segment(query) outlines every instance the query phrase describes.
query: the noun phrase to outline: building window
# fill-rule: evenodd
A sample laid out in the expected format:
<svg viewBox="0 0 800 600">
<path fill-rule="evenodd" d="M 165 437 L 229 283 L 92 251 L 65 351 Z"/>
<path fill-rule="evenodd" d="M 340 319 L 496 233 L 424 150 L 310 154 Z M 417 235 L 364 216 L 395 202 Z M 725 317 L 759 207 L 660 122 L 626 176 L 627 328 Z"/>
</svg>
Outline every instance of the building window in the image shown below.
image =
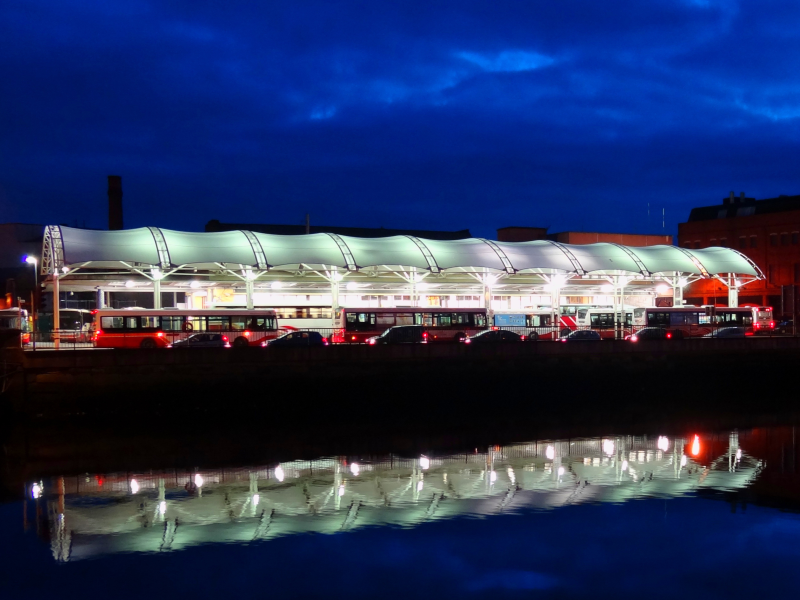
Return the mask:
<svg viewBox="0 0 800 600">
<path fill-rule="evenodd" d="M 716 238 L 711 238 L 710 241 L 710 246 L 716 246 Z"/>
<path fill-rule="evenodd" d="M 689 241 L 684 241 L 682 245 L 685 248 L 691 248 L 691 242 Z"/>
<path fill-rule="evenodd" d="M 747 243 L 746 238 L 745 236 L 740 236 L 739 239 L 739 247 L 740 249 L 744 249 L 747 247 Z"/>
<path fill-rule="evenodd" d="M 699 240 L 695 240 L 694 244 L 694 248 L 696 249 L 700 249 L 701 247 L 701 241 Z"/>
<path fill-rule="evenodd" d="M 778 245 L 778 235 L 775 233 L 771 233 L 769 237 L 770 237 L 770 246 L 774 247 Z"/>
<path fill-rule="evenodd" d="M 798 232 L 794 231 L 796 232 L 792 232 L 791 237 L 791 244 L 793 245 L 797 245 L 798 243 Z"/>
<path fill-rule="evenodd" d="M 757 236 L 751 236 L 750 239 L 750 247 L 752 248 L 756 248 L 757 246 Z"/>
<path fill-rule="evenodd" d="M 788 245 L 789 243 L 789 237 L 787 232 L 782 232 L 780 235 L 780 241 L 782 246 Z"/>
</svg>

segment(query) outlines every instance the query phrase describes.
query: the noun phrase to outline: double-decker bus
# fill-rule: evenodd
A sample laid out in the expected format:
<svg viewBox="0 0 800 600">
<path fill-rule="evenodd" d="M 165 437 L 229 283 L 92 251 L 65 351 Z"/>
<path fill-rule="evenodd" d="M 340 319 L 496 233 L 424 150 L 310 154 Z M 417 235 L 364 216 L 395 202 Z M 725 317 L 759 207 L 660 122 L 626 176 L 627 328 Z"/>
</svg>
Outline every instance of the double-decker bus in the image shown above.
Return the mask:
<svg viewBox="0 0 800 600">
<path fill-rule="evenodd" d="M 750 307 L 712 307 L 683 306 L 664 308 L 653 307 L 645 309 L 644 327 L 658 327 L 680 332 L 681 337 L 698 337 L 706 335 L 719 328 L 726 327 L 740 327 L 745 329 L 745 335 L 754 335 L 754 309 Z"/>
<path fill-rule="evenodd" d="M 156 348 L 169 346 L 175 341 L 197 333 L 212 332 L 227 336 L 233 347 L 258 346 L 278 336 L 276 312 L 270 309 L 256 310 L 213 309 L 100 309 L 95 311 L 93 341 L 97 348 Z"/>
<path fill-rule="evenodd" d="M 487 314 L 485 309 L 464 308 L 415 308 L 342 308 L 337 310 L 334 316 L 334 332 L 331 338 L 332 343 L 366 343 L 368 338 L 382 334 L 385 330 L 396 325 L 421 325 L 428 330 L 428 342 L 457 341 L 487 329 Z"/>
<path fill-rule="evenodd" d="M 30 343 L 30 325 L 26 309 L 15 307 L 0 310 L 0 339 L 4 339 L 19 336 L 19 343 L 26 345 Z M 13 343 L 17 346 L 17 341 Z"/>
</svg>

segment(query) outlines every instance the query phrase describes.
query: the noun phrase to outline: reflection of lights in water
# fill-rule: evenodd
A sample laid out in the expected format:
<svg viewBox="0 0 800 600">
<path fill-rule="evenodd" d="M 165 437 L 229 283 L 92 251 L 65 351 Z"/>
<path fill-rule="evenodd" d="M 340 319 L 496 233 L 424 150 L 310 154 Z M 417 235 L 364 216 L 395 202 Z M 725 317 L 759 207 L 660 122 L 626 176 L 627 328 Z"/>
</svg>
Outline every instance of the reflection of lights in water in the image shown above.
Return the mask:
<svg viewBox="0 0 800 600">
<path fill-rule="evenodd" d="M 623 460 L 621 468 L 622 471 L 626 471 L 628 468 L 628 462 L 627 460 Z"/>
<path fill-rule="evenodd" d="M 423 482 L 421 479 L 417 484 L 417 490 L 418 492 L 422 491 L 423 487 Z"/>
<path fill-rule="evenodd" d="M 276 478 L 279 482 L 283 482 L 285 475 L 283 470 L 281 466 L 280 465 L 275 468 L 274 473 Z"/>
<path fill-rule="evenodd" d="M 695 434 L 691 447 L 691 451 L 692 455 L 697 456 L 700 452 L 700 445 L 699 436 Z"/>
<path fill-rule="evenodd" d="M 140 487 L 138 483 L 135 479 L 131 479 L 130 484 L 130 486 L 132 494 L 135 494 L 139 492 Z"/>
<path fill-rule="evenodd" d="M 669 446 L 669 439 L 665 436 L 659 436 L 657 443 L 657 447 L 661 450 L 663 451 L 667 451 Z"/>
<path fill-rule="evenodd" d="M 360 472 L 360 468 L 358 464 L 357 463 L 353 463 L 349 466 L 351 471 L 354 476 L 358 476 Z"/>
<path fill-rule="evenodd" d="M 687 458 L 686 455 L 682 455 L 681 458 L 681 467 L 682 467 L 686 466 L 687 462 Z"/>
<path fill-rule="evenodd" d="M 547 446 L 546 450 L 545 455 L 547 459 L 551 460 L 554 458 L 555 454 L 555 450 L 553 446 Z"/>
<path fill-rule="evenodd" d="M 259 504 L 260 500 L 260 495 L 256 493 L 256 494 L 253 495 L 252 500 L 254 506 L 256 506 Z"/>
<path fill-rule="evenodd" d="M 34 483 L 31 489 L 31 494 L 33 499 L 37 499 L 41 496 L 42 492 L 42 488 L 38 483 Z"/>
<path fill-rule="evenodd" d="M 167 505 L 165 501 L 161 501 L 159 505 L 159 512 L 162 516 L 163 515 L 165 514 L 167 509 Z"/>
<path fill-rule="evenodd" d="M 198 473 L 199 474 L 196 474 L 194 478 L 194 482 L 197 487 L 202 487 L 204 480 L 202 476 Z"/>
<path fill-rule="evenodd" d="M 509 467 L 508 466 L 507 471 L 507 472 L 509 479 L 512 484 L 515 484 L 515 474 L 513 468 Z"/>
<path fill-rule="evenodd" d="M 739 460 L 740 460 L 742 456 L 742 452 L 740 448 L 736 450 L 736 459 Z"/>
<path fill-rule="evenodd" d="M 490 474 L 490 482 L 492 483 L 496 482 L 497 479 L 497 475 L 496 471 L 491 471 Z"/>
<path fill-rule="evenodd" d="M 562 466 L 558 468 L 558 475 L 559 477 L 563 476 L 565 472 L 565 468 Z"/>
<path fill-rule="evenodd" d="M 430 466 L 430 461 L 427 457 L 423 456 L 422 456 L 419 463 L 421 468 L 421 469 L 425 470 L 429 468 Z"/>
<path fill-rule="evenodd" d="M 606 454 L 610 455 L 614 454 L 615 449 L 615 445 L 613 440 L 603 440 L 602 444 L 603 450 Z"/>
<path fill-rule="evenodd" d="M 338 489 L 338 494 L 340 497 L 344 495 L 345 491 L 345 487 L 344 485 L 340 485 Z"/>
</svg>

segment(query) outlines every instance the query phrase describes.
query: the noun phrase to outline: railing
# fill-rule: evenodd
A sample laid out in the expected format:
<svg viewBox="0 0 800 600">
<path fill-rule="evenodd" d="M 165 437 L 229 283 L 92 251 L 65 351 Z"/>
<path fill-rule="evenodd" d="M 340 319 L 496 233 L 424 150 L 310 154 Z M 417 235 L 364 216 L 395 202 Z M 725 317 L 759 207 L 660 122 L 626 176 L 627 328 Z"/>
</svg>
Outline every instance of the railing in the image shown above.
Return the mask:
<svg viewBox="0 0 800 600">
<path fill-rule="evenodd" d="M 253 330 L 248 337 L 242 330 L 215 330 L 199 331 L 163 332 L 148 331 L 117 333 L 106 332 L 102 334 L 122 341 L 116 346 L 130 348 L 167 347 L 178 341 L 200 334 L 218 334 L 227 337 L 231 347 L 238 347 L 237 339 L 248 339 L 248 346 L 258 346 L 262 340 L 271 340 L 286 333 L 308 331 L 317 332 L 330 343 L 337 328 L 311 328 L 284 330 L 279 327 L 278 331 L 263 332 Z M 92 341 L 91 332 L 64 330 L 30 333 L 28 343 L 23 343 L 20 335 L 20 346 L 25 350 L 78 350 L 94 348 L 97 344 Z M 537 342 L 557 341 L 574 331 L 589 330 L 598 332 L 604 340 L 624 339 L 643 328 L 627 326 L 616 331 L 612 328 L 601 329 L 588 327 L 498 327 L 497 329 L 511 331 L 525 337 L 526 341 Z M 673 332 L 673 340 L 688 339 L 702 339 L 704 333 L 711 332 L 715 333 L 724 328 L 736 326 L 723 324 L 710 326 L 691 325 L 688 332 L 682 332 L 676 328 L 670 327 L 662 328 Z M 796 337 L 791 328 L 777 328 L 766 330 L 755 330 L 753 337 Z M 354 342 L 341 342 L 337 344 L 363 344 L 362 338 Z M 213 341 L 202 344 L 198 343 L 196 347 L 213 346 Z M 153 344 L 143 343 L 146 339 L 153 340 Z"/>
</svg>

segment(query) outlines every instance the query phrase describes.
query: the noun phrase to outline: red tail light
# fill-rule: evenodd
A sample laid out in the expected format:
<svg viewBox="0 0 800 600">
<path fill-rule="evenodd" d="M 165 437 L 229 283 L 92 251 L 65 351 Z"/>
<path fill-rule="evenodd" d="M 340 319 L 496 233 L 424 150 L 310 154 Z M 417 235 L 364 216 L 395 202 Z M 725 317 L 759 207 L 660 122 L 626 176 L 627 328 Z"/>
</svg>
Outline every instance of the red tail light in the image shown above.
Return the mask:
<svg viewBox="0 0 800 600">
<path fill-rule="evenodd" d="M 160 338 L 164 336 L 164 333 L 162 332 L 157 332 L 156 336 Z"/>
<path fill-rule="evenodd" d="M 229 342 L 229 340 L 228 336 L 224 335 L 222 337 L 223 342 Z"/>
<path fill-rule="evenodd" d="M 428 338 L 428 332 L 423 332 L 422 336 L 424 340 Z"/>
<path fill-rule="evenodd" d="M 521 335 L 520 338 L 523 342 L 526 338 L 526 336 L 525 335 Z"/>
<path fill-rule="evenodd" d="M 375 343 L 376 343 L 374 339 L 369 339 L 368 342 L 369 345 L 375 345 Z"/>
<path fill-rule="evenodd" d="M 672 334 L 668 332 L 666 335 L 667 340 L 668 339 L 671 339 L 672 335 Z"/>
<path fill-rule="evenodd" d="M 97 330 L 95 334 L 97 336 L 99 336 L 103 334 L 103 331 L 101 330 Z"/>
<path fill-rule="evenodd" d="M 246 330 L 245 332 L 244 330 L 244 334 L 246 337 L 250 337 L 251 336 L 251 332 Z"/>
<path fill-rule="evenodd" d="M 771 320 L 770 324 L 770 328 L 774 328 L 775 325 L 773 320 L 772 322 Z"/>
<path fill-rule="evenodd" d="M 756 322 L 754 325 L 754 326 L 756 329 L 760 328 L 760 323 Z"/>
</svg>

